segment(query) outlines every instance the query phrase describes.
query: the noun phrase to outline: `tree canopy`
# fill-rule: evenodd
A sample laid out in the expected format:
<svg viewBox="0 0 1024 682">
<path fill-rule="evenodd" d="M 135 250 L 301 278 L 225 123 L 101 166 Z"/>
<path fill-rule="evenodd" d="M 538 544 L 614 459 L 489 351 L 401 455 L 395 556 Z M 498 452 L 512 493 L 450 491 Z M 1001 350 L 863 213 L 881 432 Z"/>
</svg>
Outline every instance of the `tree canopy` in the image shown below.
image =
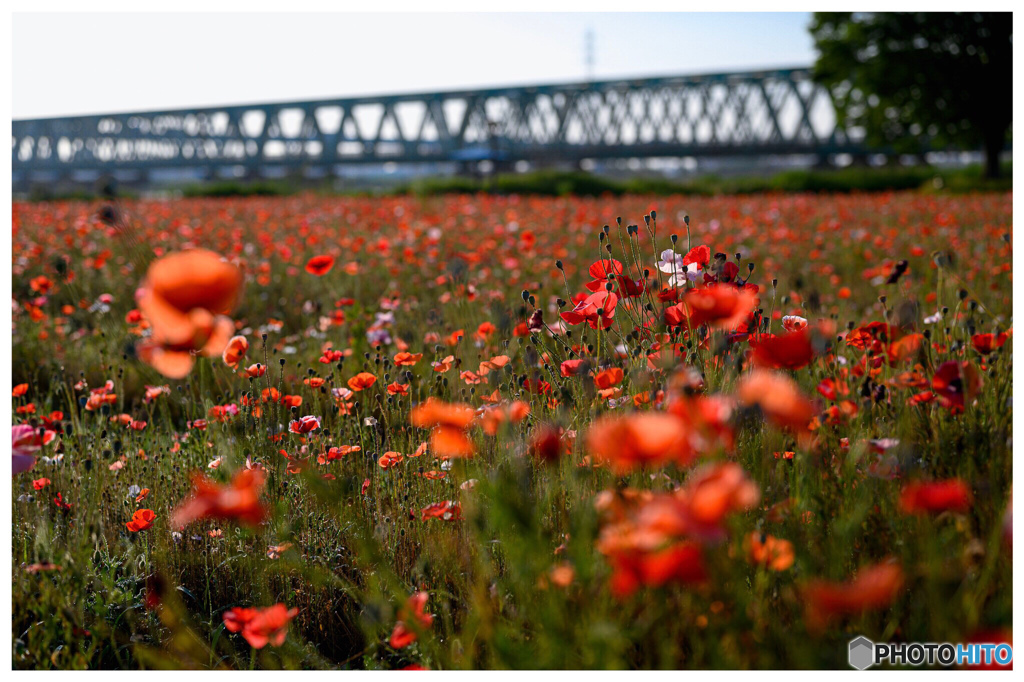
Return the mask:
<svg viewBox="0 0 1024 682">
<path fill-rule="evenodd" d="M 951 147 L 985 149 L 987 175 L 994 178 L 999 172 L 999 154 L 1004 146 L 1012 120 L 1012 13 L 839 13 L 816 13 L 810 27 L 819 55 L 814 71 L 816 80 L 831 88 L 841 122 L 848 128 L 862 127 L 869 141 L 905 153 Z"/>
</svg>

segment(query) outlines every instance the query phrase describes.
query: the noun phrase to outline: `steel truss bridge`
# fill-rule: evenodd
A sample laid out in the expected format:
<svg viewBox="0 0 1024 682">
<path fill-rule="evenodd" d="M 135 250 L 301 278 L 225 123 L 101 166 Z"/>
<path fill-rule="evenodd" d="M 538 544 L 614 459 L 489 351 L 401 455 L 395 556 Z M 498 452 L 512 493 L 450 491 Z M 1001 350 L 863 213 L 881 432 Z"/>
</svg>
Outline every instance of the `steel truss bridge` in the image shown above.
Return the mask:
<svg viewBox="0 0 1024 682">
<path fill-rule="evenodd" d="M 830 91 L 812 81 L 807 67 L 750 72 L 706 74 L 322 100 L 97 115 L 13 121 L 12 166 L 15 190 L 42 183 L 85 182 L 109 176 L 127 184 L 157 184 L 170 178 L 259 177 L 283 173 L 328 178 L 348 166 L 360 164 L 453 164 L 465 170 L 486 161 L 500 168 L 524 161 L 532 165 L 577 164 L 584 160 L 814 155 L 821 160 L 837 154 L 866 155 L 863 136 L 843 130 L 837 123 Z"/>
</svg>

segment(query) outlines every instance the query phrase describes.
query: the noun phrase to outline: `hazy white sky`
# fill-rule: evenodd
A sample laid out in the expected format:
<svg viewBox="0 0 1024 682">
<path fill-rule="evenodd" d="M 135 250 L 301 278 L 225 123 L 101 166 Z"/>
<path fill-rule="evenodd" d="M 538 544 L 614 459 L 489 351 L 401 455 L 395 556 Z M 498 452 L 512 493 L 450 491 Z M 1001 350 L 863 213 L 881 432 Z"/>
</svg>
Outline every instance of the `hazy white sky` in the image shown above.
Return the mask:
<svg viewBox="0 0 1024 682">
<path fill-rule="evenodd" d="M 279 14 L 15 14 L 13 22 L 13 116 L 19 118 L 333 97 L 483 86 L 583 80 L 586 76 L 583 39 L 588 28 L 594 34 L 594 78 L 671 74 L 808 65 L 815 59 L 806 13 L 752 14 L 559 14 Z"/>
</svg>

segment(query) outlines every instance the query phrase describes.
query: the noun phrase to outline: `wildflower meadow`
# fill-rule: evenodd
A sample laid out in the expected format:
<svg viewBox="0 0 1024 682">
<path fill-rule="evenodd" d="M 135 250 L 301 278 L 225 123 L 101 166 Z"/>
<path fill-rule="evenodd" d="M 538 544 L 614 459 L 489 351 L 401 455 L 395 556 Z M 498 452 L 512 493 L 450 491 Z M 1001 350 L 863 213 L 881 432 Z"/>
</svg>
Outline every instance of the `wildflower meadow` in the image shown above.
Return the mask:
<svg viewBox="0 0 1024 682">
<path fill-rule="evenodd" d="M 916 193 L 549 197 L 483 195 L 344 197 L 305 193 L 292 196 L 15 202 L 13 212 L 12 666 L 17 669 L 702 669 L 847 668 L 847 642 L 860 635 L 879 642 L 1012 642 L 1012 193 Z"/>
</svg>

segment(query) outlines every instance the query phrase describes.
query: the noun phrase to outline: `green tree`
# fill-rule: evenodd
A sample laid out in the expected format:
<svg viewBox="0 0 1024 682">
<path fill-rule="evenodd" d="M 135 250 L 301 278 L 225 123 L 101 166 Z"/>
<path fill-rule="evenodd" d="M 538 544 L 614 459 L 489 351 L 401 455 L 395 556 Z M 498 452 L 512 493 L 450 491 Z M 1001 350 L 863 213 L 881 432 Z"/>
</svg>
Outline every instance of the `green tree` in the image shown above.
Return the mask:
<svg viewBox="0 0 1024 682">
<path fill-rule="evenodd" d="M 889 146 L 898 152 L 912 152 L 951 146 L 984 149 L 987 177 L 999 176 L 999 153 L 1003 150 L 1012 119 L 1012 13 L 841 13 L 815 13 L 810 29 L 820 55 L 814 68 L 815 78 L 833 91 L 839 117 L 847 127 L 862 127 L 869 142 Z"/>
</svg>

